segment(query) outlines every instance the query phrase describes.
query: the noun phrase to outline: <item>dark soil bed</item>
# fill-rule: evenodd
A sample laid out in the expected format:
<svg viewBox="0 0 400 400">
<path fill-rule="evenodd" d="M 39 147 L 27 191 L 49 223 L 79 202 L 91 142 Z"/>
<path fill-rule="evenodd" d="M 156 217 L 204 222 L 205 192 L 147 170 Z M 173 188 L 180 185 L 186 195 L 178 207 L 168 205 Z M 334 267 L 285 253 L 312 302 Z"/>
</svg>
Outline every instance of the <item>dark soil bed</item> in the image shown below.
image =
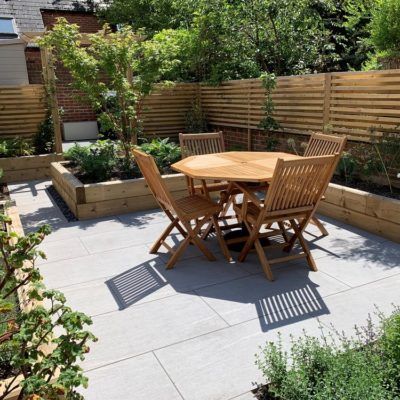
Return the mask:
<svg viewBox="0 0 400 400">
<path fill-rule="evenodd" d="M 350 182 L 347 182 L 343 179 L 338 176 L 334 176 L 331 182 L 337 184 L 368 192 L 378 195 L 399 200 L 400 200 L 400 189 L 394 187 L 392 188 L 393 192 L 391 192 L 389 187 L 376 184 L 371 182 L 367 182 L 362 180 L 354 180 Z"/>
<path fill-rule="evenodd" d="M 73 222 L 78 221 L 78 220 L 72 212 L 61 196 L 52 184 L 45 189 L 60 210 L 68 222 Z"/>
</svg>

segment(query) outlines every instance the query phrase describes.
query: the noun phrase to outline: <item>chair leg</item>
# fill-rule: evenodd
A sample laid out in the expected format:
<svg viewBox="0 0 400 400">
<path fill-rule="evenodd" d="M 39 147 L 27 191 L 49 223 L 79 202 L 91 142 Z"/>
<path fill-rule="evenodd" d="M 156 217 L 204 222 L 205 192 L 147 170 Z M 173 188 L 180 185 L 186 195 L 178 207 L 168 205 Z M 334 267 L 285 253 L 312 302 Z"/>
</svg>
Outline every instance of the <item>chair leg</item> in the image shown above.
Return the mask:
<svg viewBox="0 0 400 400">
<path fill-rule="evenodd" d="M 268 280 L 273 281 L 274 279 L 273 274 L 267 259 L 264 249 L 261 244 L 260 240 L 257 238 L 254 243 L 255 245 L 256 251 L 258 255 L 261 264 L 264 272 Z"/>
<path fill-rule="evenodd" d="M 174 219 L 164 231 L 153 245 L 150 250 L 150 254 L 154 254 L 157 253 L 157 252 L 165 240 L 169 235 L 174 228 L 179 224 L 179 219 L 177 218 L 175 219 Z"/>
<path fill-rule="evenodd" d="M 181 242 L 178 248 L 175 253 L 171 256 L 166 265 L 166 269 L 172 269 L 176 263 L 179 258 L 183 253 L 190 243 L 191 239 L 190 235 L 189 235 Z"/>
<path fill-rule="evenodd" d="M 240 262 L 244 262 L 254 243 L 257 237 L 259 228 L 254 226 L 252 230 L 251 227 L 247 222 L 245 222 L 246 228 L 247 228 L 249 232 L 249 236 L 240 254 L 239 253 L 238 261 Z"/>
<path fill-rule="evenodd" d="M 306 258 L 309 266 L 312 271 L 318 271 L 315 261 L 311 253 L 307 243 L 303 236 L 302 231 L 297 224 L 295 220 L 290 220 L 293 229 L 299 240 L 301 246 L 303 250 L 307 257 Z"/>
<path fill-rule="evenodd" d="M 317 217 L 313 216 L 311 220 L 311 222 L 317 226 L 323 236 L 328 236 L 329 234 L 325 227 Z"/>
<path fill-rule="evenodd" d="M 193 229 L 192 228 L 190 224 L 190 222 L 184 223 L 186 229 L 187 229 L 190 240 L 193 243 L 200 249 L 210 262 L 211 261 L 215 261 L 216 259 L 215 257 L 206 246 L 203 241 L 198 235 L 200 231 L 202 226 L 211 216 L 207 216 L 209 217 L 204 217 L 203 220 L 199 221 Z"/>
<path fill-rule="evenodd" d="M 286 243 L 290 242 L 289 241 L 288 235 L 287 234 L 286 229 L 283 222 L 278 222 L 278 225 L 282 233 L 282 235 Z"/>
<path fill-rule="evenodd" d="M 227 245 L 223 237 L 223 236 L 222 232 L 218 223 L 218 218 L 215 214 L 212 218 L 215 228 L 217 238 L 222 251 L 225 257 L 228 261 L 229 262 L 233 261 Z"/>
</svg>

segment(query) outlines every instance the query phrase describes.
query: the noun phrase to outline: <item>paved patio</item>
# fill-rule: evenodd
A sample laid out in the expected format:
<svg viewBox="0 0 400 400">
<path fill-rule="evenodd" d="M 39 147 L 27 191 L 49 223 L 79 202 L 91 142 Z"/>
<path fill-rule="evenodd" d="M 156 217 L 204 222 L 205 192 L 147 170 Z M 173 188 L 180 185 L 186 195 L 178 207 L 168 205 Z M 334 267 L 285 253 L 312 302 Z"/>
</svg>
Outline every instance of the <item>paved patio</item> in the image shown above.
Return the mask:
<svg viewBox="0 0 400 400">
<path fill-rule="evenodd" d="M 164 267 L 166 255 L 155 256 L 148 254 L 149 247 L 168 222 L 158 210 L 88 221 L 68 223 L 45 191 L 50 181 L 10 185 L 10 190 L 17 203 L 25 230 L 29 231 L 43 223 L 49 223 L 54 231 L 41 246 L 49 258 L 40 265 L 47 286 L 63 290 L 71 306 L 92 316 L 94 324 L 92 330 L 99 338 L 84 363 L 90 382 L 89 389 L 83 392 L 87 400 L 147 399 L 224 400 L 232 399 L 245 400 L 253 398 L 249 391 L 261 377 L 254 363 L 254 355 L 265 342 L 276 340 L 278 332 L 282 332 L 283 340 L 288 343 L 291 335 L 301 335 L 304 329 L 310 334 L 319 335 L 321 326 L 328 331 L 333 323 L 337 329 L 351 332 L 354 325 L 363 323 L 376 306 L 382 311 L 390 312 L 393 303 L 400 304 L 400 245 L 344 224 L 322 217 L 330 233 L 328 237 L 317 237 L 313 227 L 307 235 L 320 272 L 310 272 L 302 260 L 273 268 L 276 279 L 273 283 L 266 281 L 254 253 L 244 264 L 227 264 L 213 239 L 208 244 L 218 257 L 218 262 L 207 262 L 192 245 L 174 270 L 166 271 Z"/>
</svg>

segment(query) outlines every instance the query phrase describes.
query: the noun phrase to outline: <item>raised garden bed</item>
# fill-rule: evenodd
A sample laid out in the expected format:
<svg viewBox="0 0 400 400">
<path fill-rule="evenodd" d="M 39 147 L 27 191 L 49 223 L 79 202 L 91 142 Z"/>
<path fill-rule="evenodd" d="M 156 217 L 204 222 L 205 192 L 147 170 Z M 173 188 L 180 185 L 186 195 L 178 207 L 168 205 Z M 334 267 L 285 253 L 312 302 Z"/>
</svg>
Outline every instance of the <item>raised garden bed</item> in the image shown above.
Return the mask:
<svg viewBox="0 0 400 400">
<path fill-rule="evenodd" d="M 51 171 L 52 183 L 72 212 L 79 220 L 82 220 L 120 214 L 157 208 L 157 204 L 146 183 L 143 178 L 124 180 L 117 180 L 105 182 L 89 184 L 83 184 L 79 179 L 74 176 L 72 172 L 65 167 L 66 162 L 55 162 L 51 164 Z M 187 194 L 186 178 L 181 174 L 164 175 L 166 183 L 173 195 L 178 197 Z"/>
<path fill-rule="evenodd" d="M 349 187 L 331 183 L 328 188 L 325 194 L 326 199 L 320 203 L 318 211 L 322 214 L 347 223 L 396 242 L 400 243 L 400 200 L 381 196 Z"/>
<path fill-rule="evenodd" d="M 32 180 L 42 179 L 50 177 L 50 163 L 64 160 L 62 154 L 45 154 L 43 155 L 37 155 L 6 158 L 0 158 L 0 167 L 3 171 L 3 175 L 0 179 L 0 182 L 13 183 Z"/>
</svg>

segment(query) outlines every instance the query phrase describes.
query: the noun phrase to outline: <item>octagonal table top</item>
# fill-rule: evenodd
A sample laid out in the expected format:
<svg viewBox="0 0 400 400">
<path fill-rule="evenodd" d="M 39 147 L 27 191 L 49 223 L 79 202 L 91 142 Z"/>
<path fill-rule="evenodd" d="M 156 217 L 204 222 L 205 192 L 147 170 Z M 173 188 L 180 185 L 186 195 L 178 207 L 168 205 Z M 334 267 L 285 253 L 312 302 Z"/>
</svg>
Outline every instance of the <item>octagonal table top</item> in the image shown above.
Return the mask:
<svg viewBox="0 0 400 400">
<path fill-rule="evenodd" d="M 229 152 L 192 156 L 186 158 L 170 166 L 175 170 L 191 178 L 203 180 L 211 179 L 235 182 L 266 182 L 272 179 L 276 163 L 279 158 L 284 160 L 295 159 L 301 159 L 301 156 L 280 152 L 245 152 L 234 151 Z"/>
</svg>

